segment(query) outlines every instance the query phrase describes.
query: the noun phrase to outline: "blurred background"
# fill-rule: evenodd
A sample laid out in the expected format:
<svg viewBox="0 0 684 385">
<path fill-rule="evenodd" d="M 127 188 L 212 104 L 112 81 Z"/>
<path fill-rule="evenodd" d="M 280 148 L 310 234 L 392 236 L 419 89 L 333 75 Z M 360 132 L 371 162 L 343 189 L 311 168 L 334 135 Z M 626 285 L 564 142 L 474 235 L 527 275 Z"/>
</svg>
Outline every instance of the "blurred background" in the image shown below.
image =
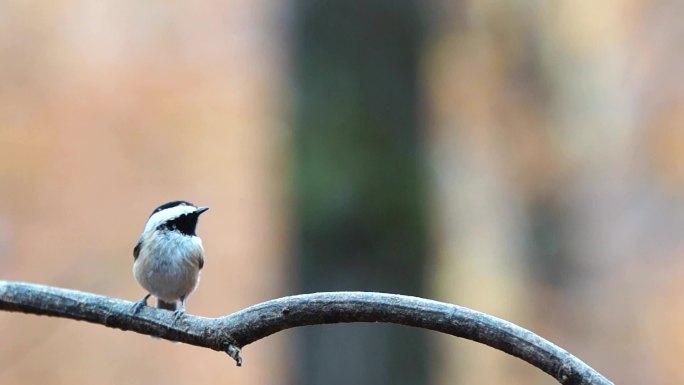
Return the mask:
<svg viewBox="0 0 684 385">
<path fill-rule="evenodd" d="M 370 290 L 415 295 L 463 305 L 515 322 L 562 346 L 617 383 L 658 385 L 683 383 L 684 313 L 680 292 L 684 291 L 684 60 L 684 2 L 663 0 L 506 2 L 388 0 L 143 2 L 35 1 L 0 1 L 0 279 L 45 283 L 137 301 L 144 293 L 131 276 L 132 249 L 152 208 L 177 198 L 212 207 L 198 225 L 208 256 L 199 289 L 189 298 L 188 312 L 213 318 L 279 296 L 315 291 Z M 307 384 L 554 384 L 555 380 L 524 362 L 484 346 L 435 333 L 389 325 L 328 325 L 286 331 L 244 348 L 245 366 L 240 369 L 224 354 L 79 322 L 0 312 L 0 384 L 156 383 Z"/>
</svg>

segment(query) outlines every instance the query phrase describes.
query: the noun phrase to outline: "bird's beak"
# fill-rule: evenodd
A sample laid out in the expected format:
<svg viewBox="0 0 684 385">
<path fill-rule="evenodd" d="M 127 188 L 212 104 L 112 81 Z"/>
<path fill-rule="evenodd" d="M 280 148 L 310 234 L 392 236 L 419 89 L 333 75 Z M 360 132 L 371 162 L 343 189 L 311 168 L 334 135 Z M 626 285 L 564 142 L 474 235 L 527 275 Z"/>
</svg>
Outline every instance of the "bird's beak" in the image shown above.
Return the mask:
<svg viewBox="0 0 684 385">
<path fill-rule="evenodd" d="M 201 207 L 197 207 L 195 211 L 195 214 L 199 215 L 208 210 L 209 208 L 210 207 L 202 206 Z"/>
</svg>

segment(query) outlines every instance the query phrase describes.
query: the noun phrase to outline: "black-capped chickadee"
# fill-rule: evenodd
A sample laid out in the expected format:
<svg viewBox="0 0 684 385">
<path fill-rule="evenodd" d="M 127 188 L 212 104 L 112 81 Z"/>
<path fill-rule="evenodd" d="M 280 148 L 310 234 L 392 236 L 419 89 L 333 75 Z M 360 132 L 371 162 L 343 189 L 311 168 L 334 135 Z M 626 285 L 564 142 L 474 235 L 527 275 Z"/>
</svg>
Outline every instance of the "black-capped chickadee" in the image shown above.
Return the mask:
<svg viewBox="0 0 684 385">
<path fill-rule="evenodd" d="M 199 215 L 206 211 L 209 207 L 197 207 L 187 201 L 174 201 L 162 205 L 155 209 L 147 220 L 142 234 L 133 251 L 134 260 L 133 273 L 136 280 L 148 293 L 145 297 L 136 303 L 133 308 L 134 313 L 147 304 L 147 300 L 151 295 L 157 298 L 157 308 L 174 311 L 176 320 L 184 314 L 186 298 L 194 291 L 198 283 L 200 272 L 204 263 L 204 251 L 201 240 L 196 234 L 196 227 Z"/>
</svg>

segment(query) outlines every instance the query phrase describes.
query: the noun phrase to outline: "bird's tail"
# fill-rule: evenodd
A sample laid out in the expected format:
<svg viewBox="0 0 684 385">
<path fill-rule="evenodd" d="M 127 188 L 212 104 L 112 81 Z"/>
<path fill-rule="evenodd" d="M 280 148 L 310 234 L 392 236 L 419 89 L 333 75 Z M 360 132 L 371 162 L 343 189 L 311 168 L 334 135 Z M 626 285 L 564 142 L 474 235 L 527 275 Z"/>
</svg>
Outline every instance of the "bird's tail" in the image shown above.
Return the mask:
<svg viewBox="0 0 684 385">
<path fill-rule="evenodd" d="M 158 308 L 167 310 L 174 311 L 177 309 L 177 301 L 169 302 L 164 301 L 160 299 L 157 299 L 157 306 Z"/>
</svg>

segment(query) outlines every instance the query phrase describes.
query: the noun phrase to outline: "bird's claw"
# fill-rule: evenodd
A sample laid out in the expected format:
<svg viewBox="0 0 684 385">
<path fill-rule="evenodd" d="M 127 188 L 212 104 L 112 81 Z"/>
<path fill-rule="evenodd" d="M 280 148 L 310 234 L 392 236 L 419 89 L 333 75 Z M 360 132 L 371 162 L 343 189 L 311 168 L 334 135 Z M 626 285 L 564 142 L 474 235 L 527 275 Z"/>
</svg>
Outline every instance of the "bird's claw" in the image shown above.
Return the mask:
<svg viewBox="0 0 684 385">
<path fill-rule="evenodd" d="M 147 301 L 149 297 L 149 295 L 146 296 L 132 305 L 131 310 L 132 314 L 137 314 L 143 306 L 147 306 Z"/>
<path fill-rule="evenodd" d="M 175 310 L 173 314 L 174 316 L 174 322 L 176 322 L 180 320 L 183 316 L 185 313 L 185 309 L 183 308 L 179 308 Z"/>
</svg>

